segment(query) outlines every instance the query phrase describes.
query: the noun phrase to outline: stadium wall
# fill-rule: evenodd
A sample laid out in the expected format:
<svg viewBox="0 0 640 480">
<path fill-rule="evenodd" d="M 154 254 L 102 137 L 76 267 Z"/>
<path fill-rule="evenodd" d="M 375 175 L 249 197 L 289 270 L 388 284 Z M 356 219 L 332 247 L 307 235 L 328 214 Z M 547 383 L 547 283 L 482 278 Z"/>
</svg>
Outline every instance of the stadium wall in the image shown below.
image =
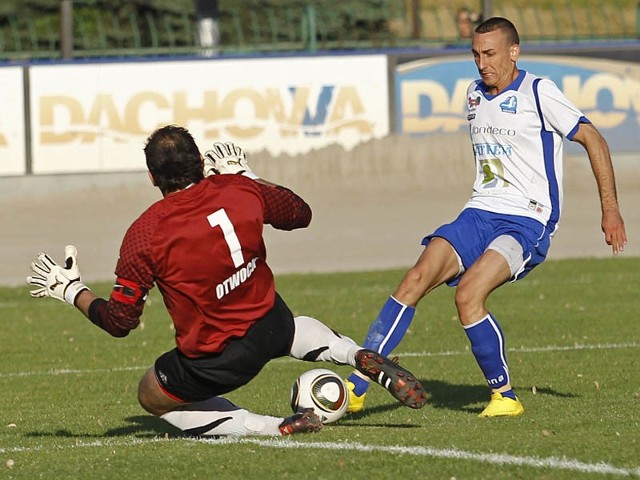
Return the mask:
<svg viewBox="0 0 640 480">
<path fill-rule="evenodd" d="M 338 271 L 406 267 L 419 255 L 421 237 L 439 224 L 451 220 L 466 201 L 473 175 L 471 147 L 458 119 L 465 107 L 456 104 L 462 83 L 456 75 L 463 59 L 435 55 L 398 61 L 396 57 L 348 55 L 335 58 L 280 59 L 247 69 L 240 62 L 215 61 L 108 63 L 89 74 L 75 64 L 47 65 L 34 75 L 35 66 L 0 68 L 0 79 L 14 91 L 2 90 L 4 104 L 13 107 L 0 110 L 0 219 L 0 285 L 22 285 L 35 252 L 46 251 L 58 258 L 67 242 L 78 245 L 85 280 L 111 280 L 121 238 L 131 222 L 159 196 L 144 172 L 142 148 L 146 137 L 156 124 L 185 120 L 203 149 L 220 135 L 244 146 L 256 139 L 248 150 L 254 170 L 263 177 L 292 187 L 307 199 L 315 212 L 311 228 L 295 232 L 266 231 L 270 263 L 276 273 Z M 550 257 L 608 257 L 610 253 L 601 236 L 597 191 L 584 153 L 568 157 L 565 170 L 565 203 L 563 220 Z M 613 63 L 571 58 L 562 60 L 573 70 L 561 79 L 560 85 L 575 86 L 583 108 L 605 120 L 624 117 L 623 129 L 637 121 L 636 62 Z M 617 141 L 611 143 L 617 172 L 620 198 L 630 240 L 626 255 L 640 255 L 640 246 L 633 241 L 640 237 L 640 164 L 637 151 L 619 150 Z M 217 106 L 230 96 L 236 103 L 237 118 L 207 122 L 206 101 Z M 269 104 L 272 124 L 247 122 L 257 117 L 246 97 Z M 125 71 L 142 79 L 145 95 L 130 89 Z M 65 142 L 36 146 L 46 135 Z M 124 121 L 137 125 L 138 131 L 117 130 Z M 310 81 L 321 70 L 323 81 L 316 84 Z M 121 98 L 103 93 L 127 91 Z M 420 100 L 405 101 L 406 91 Z M 59 66 L 65 81 L 55 78 Z M 627 135 L 637 141 L 637 128 Z M 23 128 L 37 121 L 38 126 L 32 130 Z M 224 85 L 220 93 L 209 85 Z M 184 74 L 194 66 L 198 74 Z M 558 63 L 542 57 L 553 68 Z"/>
<path fill-rule="evenodd" d="M 391 133 L 423 136 L 466 131 L 466 87 L 477 73 L 468 54 L 454 51 L 447 54 L 392 54 L 330 55 L 235 59 L 195 59 L 151 61 L 53 63 L 0 67 L 3 108 L 0 112 L 0 175 L 45 174 L 55 173 L 144 171 L 144 164 L 139 152 L 148 134 L 160 124 L 175 123 L 187 126 L 203 146 L 219 139 L 236 141 L 251 153 L 265 150 L 275 156 L 281 154 L 296 155 L 335 144 L 349 150 L 359 143 L 386 136 Z M 610 141 L 613 153 L 640 151 L 640 137 L 634 134 L 640 127 L 640 53 L 620 50 L 606 59 L 598 58 L 600 50 L 584 51 L 582 56 L 566 50 L 558 50 L 562 55 L 531 50 L 522 55 L 518 65 L 554 80 L 571 100 L 594 121 Z"/>
</svg>

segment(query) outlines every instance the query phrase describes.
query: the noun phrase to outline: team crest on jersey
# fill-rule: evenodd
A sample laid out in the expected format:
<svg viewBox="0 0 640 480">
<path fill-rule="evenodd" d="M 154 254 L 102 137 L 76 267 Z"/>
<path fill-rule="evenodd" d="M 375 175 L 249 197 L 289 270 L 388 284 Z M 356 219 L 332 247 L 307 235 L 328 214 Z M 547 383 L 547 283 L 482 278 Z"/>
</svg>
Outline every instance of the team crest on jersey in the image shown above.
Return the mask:
<svg viewBox="0 0 640 480">
<path fill-rule="evenodd" d="M 475 96 L 475 97 L 470 95 L 469 97 L 468 95 L 468 109 L 469 113 L 467 117 L 468 122 L 476 117 L 475 111 L 475 108 L 479 106 L 481 101 L 481 96 L 479 95 Z"/>
<path fill-rule="evenodd" d="M 500 107 L 502 111 L 502 112 L 515 114 L 517 111 L 517 98 L 514 96 L 509 96 L 504 102 L 500 103 Z"/>
<path fill-rule="evenodd" d="M 481 100 L 481 96 L 477 95 L 475 98 L 471 96 L 468 97 L 468 107 L 470 111 L 472 111 L 477 107 L 480 105 Z"/>
</svg>

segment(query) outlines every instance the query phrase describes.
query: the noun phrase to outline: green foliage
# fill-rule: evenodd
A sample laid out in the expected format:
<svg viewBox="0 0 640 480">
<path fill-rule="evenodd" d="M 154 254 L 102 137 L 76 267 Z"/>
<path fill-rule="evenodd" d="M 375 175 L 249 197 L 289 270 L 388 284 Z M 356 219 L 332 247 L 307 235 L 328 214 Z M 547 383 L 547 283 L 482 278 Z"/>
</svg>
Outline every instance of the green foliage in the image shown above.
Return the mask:
<svg viewBox="0 0 640 480">
<path fill-rule="evenodd" d="M 446 2 L 435 0 L 334 0 L 219 0 L 221 42 L 219 53 L 382 48 L 417 46 L 442 46 L 460 43 L 456 18 L 458 8 L 468 8 L 477 15 L 482 12 L 481 0 L 453 0 Z M 195 0 L 73 0 L 74 56 L 79 57 L 95 56 L 162 55 L 199 54 Z M 524 41 L 612 39 L 637 39 L 638 2 L 634 0 L 493 0 L 493 14 L 509 17 L 517 24 Z M 4 0 L 0 5 L 0 59 L 56 58 L 60 56 L 60 0 Z"/>
<path fill-rule="evenodd" d="M 639 308 L 640 258 L 550 261 L 537 268 L 526 279 L 500 288 L 491 297 L 489 307 L 504 328 L 514 385 L 527 411 L 524 416 L 511 419 L 481 419 L 477 417 L 489 394 L 455 314 L 452 289 L 441 286 L 422 301 L 409 332 L 397 350 L 402 362 L 422 379 L 430 395 L 429 405 L 418 411 L 400 407 L 382 388 L 371 387 L 364 412 L 346 417 L 317 434 L 292 437 L 280 442 L 270 438 L 216 441 L 189 439 L 161 420 L 145 414 L 136 402 L 137 381 L 159 354 L 173 347 L 173 329 L 158 293 L 152 290 L 140 327 L 124 339 L 113 339 L 86 320 L 74 309 L 52 299 L 31 300 L 27 288 L 0 288 L 0 308 L 3 327 L 0 331 L 0 389 L 3 397 L 0 427 L 0 469 L 4 478 L 108 479 L 219 478 L 359 479 L 412 477 L 493 479 L 497 478 L 556 479 L 596 478 L 597 472 L 618 476 L 640 476 L 638 427 L 640 342 L 636 319 Z M 278 289 L 295 313 L 313 315 L 358 341 L 404 272 L 398 271 L 324 275 L 288 275 L 277 278 Z M 257 412 L 282 416 L 289 414 L 288 390 L 296 375 L 316 365 L 280 358 L 270 363 L 251 383 L 228 396 L 238 404 Z M 93 285 L 94 292 L 108 296 L 110 284 Z M 329 366 L 345 376 L 350 368 Z"/>
</svg>

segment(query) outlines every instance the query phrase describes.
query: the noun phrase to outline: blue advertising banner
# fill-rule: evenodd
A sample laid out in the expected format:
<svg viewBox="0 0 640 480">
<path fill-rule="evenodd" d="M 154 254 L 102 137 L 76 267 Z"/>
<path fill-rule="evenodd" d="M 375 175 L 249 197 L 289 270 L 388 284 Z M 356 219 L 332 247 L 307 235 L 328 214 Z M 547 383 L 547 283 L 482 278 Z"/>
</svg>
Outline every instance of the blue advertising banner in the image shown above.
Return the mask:
<svg viewBox="0 0 640 480">
<path fill-rule="evenodd" d="M 564 93 L 591 121 L 598 128 L 608 141 L 612 152 L 640 152 L 640 68 L 639 64 L 579 57 L 537 56 L 522 56 L 518 62 L 519 68 L 554 81 Z M 398 65 L 394 73 L 394 82 L 397 132 L 414 135 L 425 135 L 466 131 L 468 124 L 466 118 L 466 91 L 469 83 L 479 76 L 471 55 L 455 57 L 421 60 Z M 567 152 L 580 151 L 574 147 Z"/>
</svg>

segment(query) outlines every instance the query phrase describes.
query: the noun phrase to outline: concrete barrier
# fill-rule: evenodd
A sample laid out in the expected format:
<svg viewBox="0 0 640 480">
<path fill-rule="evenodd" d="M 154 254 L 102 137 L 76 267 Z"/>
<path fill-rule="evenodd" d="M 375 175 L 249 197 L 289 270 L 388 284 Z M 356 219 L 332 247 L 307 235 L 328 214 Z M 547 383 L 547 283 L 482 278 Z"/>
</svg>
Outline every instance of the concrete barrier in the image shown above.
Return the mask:
<svg viewBox="0 0 640 480">
<path fill-rule="evenodd" d="M 424 235 L 456 216 L 468 197 L 474 176 L 472 152 L 467 135 L 455 134 L 430 139 L 391 136 L 362 144 L 351 151 L 332 146 L 297 157 L 272 158 L 263 152 L 250 155 L 250 162 L 255 172 L 264 178 L 291 188 L 305 198 L 313 208 L 314 218 L 309 229 L 283 233 L 266 226 L 265 233 L 270 264 L 276 273 L 366 270 L 409 267 L 421 252 L 420 241 Z M 145 171 L 121 174 L 69 175 L 0 178 L 0 265 L 0 285 L 21 285 L 29 272 L 29 265 L 38 251 L 45 251 L 60 260 L 67 242 L 78 246 L 80 271 L 86 281 L 112 280 L 121 240 L 129 224 L 153 202 L 161 198 L 159 191 L 150 185 Z M 566 159 L 564 214 L 550 253 L 550 259 L 574 257 L 607 257 L 611 255 L 600 229 L 600 210 L 596 187 L 586 155 Z M 640 208 L 640 169 L 635 158 L 616 159 L 620 202 L 628 230 L 629 242 L 625 256 L 640 256 Z"/>
</svg>

